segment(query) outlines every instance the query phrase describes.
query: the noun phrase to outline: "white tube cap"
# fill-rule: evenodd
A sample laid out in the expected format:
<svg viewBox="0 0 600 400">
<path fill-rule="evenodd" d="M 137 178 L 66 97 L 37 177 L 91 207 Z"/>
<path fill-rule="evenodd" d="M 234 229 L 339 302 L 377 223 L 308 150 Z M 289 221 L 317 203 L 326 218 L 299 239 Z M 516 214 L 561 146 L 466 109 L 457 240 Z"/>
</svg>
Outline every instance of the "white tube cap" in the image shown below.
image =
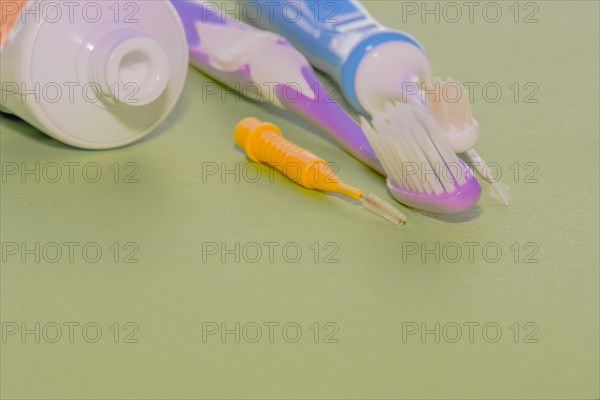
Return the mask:
<svg viewBox="0 0 600 400">
<path fill-rule="evenodd" d="M 90 81 L 97 83 L 101 87 L 103 94 L 114 101 L 134 106 L 141 106 L 146 105 L 158 99 L 167 87 L 170 77 L 170 66 L 168 56 L 156 40 L 139 32 L 126 29 L 113 29 L 98 40 L 93 49 L 90 66 Z"/>
<path fill-rule="evenodd" d="M 409 97 L 416 97 L 417 101 L 422 102 L 422 95 L 419 87 L 419 83 L 428 81 L 431 77 L 431 66 L 424 52 L 412 43 L 400 41 L 392 41 L 381 44 L 370 50 L 360 63 L 356 73 L 355 84 L 356 95 L 362 107 L 371 115 L 383 112 L 386 103 L 394 101 L 406 102 Z"/>
</svg>

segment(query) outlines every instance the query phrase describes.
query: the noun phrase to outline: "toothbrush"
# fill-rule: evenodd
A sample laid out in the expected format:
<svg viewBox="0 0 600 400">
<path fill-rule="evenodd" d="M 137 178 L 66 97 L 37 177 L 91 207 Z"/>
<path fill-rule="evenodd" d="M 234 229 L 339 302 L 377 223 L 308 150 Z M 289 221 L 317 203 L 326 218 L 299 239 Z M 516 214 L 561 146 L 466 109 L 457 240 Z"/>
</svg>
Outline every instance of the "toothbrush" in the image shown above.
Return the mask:
<svg viewBox="0 0 600 400">
<path fill-rule="evenodd" d="M 491 176 L 489 167 L 474 148 L 479 136 L 479 125 L 472 115 L 470 99 L 468 92 L 463 86 L 451 78 L 444 83 L 438 78 L 434 78 L 433 83 L 426 83 L 425 97 L 428 108 L 439 126 L 443 131 L 451 146 L 456 153 L 464 153 L 480 175 L 490 183 L 489 195 L 501 204 L 510 205 L 510 190 L 509 186 Z M 451 86 L 456 88 L 458 94 L 451 100 L 442 94 L 441 88 Z"/>
<path fill-rule="evenodd" d="M 194 0 L 171 0 L 182 20 L 187 36 L 191 64 L 212 78 L 245 95 L 251 95 L 253 99 L 271 103 L 280 108 L 295 113 L 326 133 L 343 148 L 370 167 L 383 175 L 384 170 L 358 124 L 343 111 L 320 83 L 307 60 L 283 38 L 270 32 L 262 31 L 237 21 L 218 11 L 214 3 Z"/>
<path fill-rule="evenodd" d="M 422 92 L 421 83 L 431 86 L 431 82 L 439 82 L 439 78 L 431 78 L 431 67 L 422 46 L 408 34 L 387 28 L 375 20 L 358 1 L 318 1 L 302 0 L 294 1 L 292 7 L 284 2 L 269 0 L 244 0 L 259 10 L 259 17 L 253 20 L 258 26 L 282 35 L 304 54 L 315 67 L 325 72 L 337 81 L 350 104 L 361 114 L 374 116 L 382 113 L 390 102 L 415 100 L 425 106 L 435 108 L 428 91 Z M 456 149 L 455 144 L 471 140 L 478 131 L 478 125 L 472 118 L 459 128 L 448 129 L 447 121 L 463 120 L 464 105 L 457 105 L 441 100 L 445 105 L 445 117 L 431 109 L 432 115 L 457 153 L 466 152 L 466 156 L 471 160 L 482 177 L 491 183 L 490 196 L 507 205 L 510 197 L 508 186 L 493 179 L 485 165 L 473 147 Z M 294 7 L 294 13 L 289 12 Z"/>
<path fill-rule="evenodd" d="M 244 94 L 251 89 L 253 98 L 272 103 L 303 118 L 326 133 L 341 146 L 354 156 L 384 176 L 388 175 L 387 186 L 394 198 L 402 203 L 415 208 L 438 213 L 458 213 L 473 205 L 479 198 L 481 188 L 467 166 L 452 153 L 446 140 L 438 135 L 429 135 L 427 128 L 416 131 L 417 141 L 400 134 L 400 145 L 407 156 L 400 161 L 397 152 L 390 152 L 385 145 L 376 153 L 358 124 L 349 117 L 318 81 L 306 58 L 284 39 L 276 34 L 256 29 L 234 20 L 219 12 L 213 4 L 200 1 L 178 1 L 172 2 L 179 13 L 186 31 L 192 64 L 206 74 Z M 448 184 L 442 192 L 431 189 L 430 181 L 439 181 L 443 178 L 438 174 L 421 174 L 424 185 L 410 185 L 405 176 L 396 175 L 392 177 L 384 164 L 406 162 L 422 166 L 421 171 L 446 169 L 449 163 L 459 165 L 459 179 L 451 175 Z M 438 153 L 447 157 L 427 158 L 427 154 L 418 149 L 422 146 L 441 149 Z M 410 112 L 416 120 L 433 120 L 425 111 L 410 107 Z M 384 114 L 381 120 L 389 122 L 378 124 L 378 129 L 390 130 L 394 128 Z M 404 108 L 405 104 L 395 104 L 394 108 Z M 427 127 L 436 126 L 434 123 L 422 125 Z"/>
<path fill-rule="evenodd" d="M 234 139 L 237 146 L 245 150 L 246 154 L 252 161 L 267 164 L 278 170 L 297 183 L 305 188 L 338 193 L 358 201 L 367 209 L 373 212 L 395 225 L 403 224 L 406 220 L 406 216 L 399 211 L 376 196 L 371 194 L 366 194 L 361 190 L 344 183 L 334 174 L 326 161 L 292 143 L 283 137 L 279 128 L 274 124 L 262 122 L 255 118 L 245 118 L 236 125 L 234 132 Z M 293 172 L 288 167 L 294 165 Z"/>
<path fill-rule="evenodd" d="M 470 201 L 479 198 L 481 189 L 468 167 L 454 153 L 437 124 L 418 102 L 410 100 L 405 104 L 387 103 L 384 112 L 375 114 L 370 122 L 361 115 L 363 131 L 377 153 L 381 155 L 380 159 L 388 176 L 388 184 L 394 196 L 417 193 L 423 203 L 427 204 L 441 197 L 447 199 L 441 204 L 450 205 L 454 208 L 466 209 Z M 462 195 L 448 198 L 448 194 L 458 190 L 463 191 Z M 427 132 L 432 141 L 422 141 L 423 132 Z M 437 212 L 451 213 L 451 209 L 438 209 Z M 415 159 L 427 160 L 427 163 L 414 163 Z"/>
</svg>

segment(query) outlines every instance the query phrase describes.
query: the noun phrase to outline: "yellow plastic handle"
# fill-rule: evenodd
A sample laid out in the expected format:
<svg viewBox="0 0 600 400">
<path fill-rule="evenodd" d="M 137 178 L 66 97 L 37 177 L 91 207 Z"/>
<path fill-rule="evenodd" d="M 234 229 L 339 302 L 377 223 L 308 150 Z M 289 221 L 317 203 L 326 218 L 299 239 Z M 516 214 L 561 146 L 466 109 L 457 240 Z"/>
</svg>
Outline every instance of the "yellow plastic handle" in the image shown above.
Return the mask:
<svg viewBox="0 0 600 400">
<path fill-rule="evenodd" d="M 245 150 L 248 157 L 254 161 L 267 164 L 275 168 L 292 180 L 306 188 L 332 192 L 338 192 L 358 200 L 364 194 L 360 190 L 345 184 L 334 174 L 326 161 L 289 141 L 283 137 L 279 128 L 274 124 L 262 122 L 255 118 L 245 118 L 236 125 L 234 132 L 234 138 L 236 145 Z"/>
</svg>

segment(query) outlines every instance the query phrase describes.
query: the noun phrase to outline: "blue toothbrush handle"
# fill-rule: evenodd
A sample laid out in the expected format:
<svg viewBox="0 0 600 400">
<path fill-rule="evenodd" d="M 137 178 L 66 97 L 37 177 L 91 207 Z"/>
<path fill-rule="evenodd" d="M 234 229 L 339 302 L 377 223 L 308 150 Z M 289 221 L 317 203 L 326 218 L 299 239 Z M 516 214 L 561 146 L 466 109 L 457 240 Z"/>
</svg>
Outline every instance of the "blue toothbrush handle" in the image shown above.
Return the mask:
<svg viewBox="0 0 600 400">
<path fill-rule="evenodd" d="M 400 42 L 408 44 L 417 50 L 425 61 L 419 60 L 419 65 L 411 69 L 419 69 L 414 74 L 426 78 L 430 73 L 423 48 L 417 41 L 406 33 L 386 28 L 374 19 L 358 1 L 348 0 L 319 1 L 297 0 L 292 2 L 268 0 L 244 0 L 244 2 L 260 11 L 257 17 L 249 20 L 261 28 L 275 32 L 286 38 L 290 43 L 305 55 L 312 65 L 328 74 L 337 81 L 350 103 L 359 111 L 365 113 L 364 100 L 359 99 L 360 95 L 356 82 L 359 66 L 367 54 L 380 45 L 392 42 Z M 410 74 L 405 74 L 404 80 L 415 80 Z M 403 64 L 403 60 L 398 60 L 398 64 Z M 394 82 L 385 82 L 389 85 Z"/>
</svg>

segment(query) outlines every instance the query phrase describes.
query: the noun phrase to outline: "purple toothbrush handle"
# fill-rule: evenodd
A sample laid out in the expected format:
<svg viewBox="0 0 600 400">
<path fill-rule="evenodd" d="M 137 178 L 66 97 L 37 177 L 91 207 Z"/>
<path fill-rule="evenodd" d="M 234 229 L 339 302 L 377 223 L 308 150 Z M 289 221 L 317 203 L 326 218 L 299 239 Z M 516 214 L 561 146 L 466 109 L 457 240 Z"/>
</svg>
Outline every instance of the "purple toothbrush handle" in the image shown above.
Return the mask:
<svg viewBox="0 0 600 400">
<path fill-rule="evenodd" d="M 363 133 L 361 127 L 350 117 L 345 112 L 327 92 L 315 75 L 307 60 L 283 38 L 270 34 L 277 39 L 266 46 L 275 54 L 282 54 L 283 68 L 274 60 L 268 75 L 274 85 L 275 93 L 279 100 L 280 106 L 292 112 L 326 133 L 341 146 L 354 156 L 384 176 L 383 168 Z M 256 87 L 253 76 L 256 72 L 251 64 L 244 64 L 233 70 L 219 67 L 210 56 L 208 45 L 215 37 L 201 37 L 198 27 L 219 26 L 239 32 L 263 32 L 255 28 L 237 21 L 218 11 L 214 4 L 199 1 L 171 0 L 181 18 L 186 32 L 192 65 L 208 75 L 233 89 Z M 235 47 L 237 43 L 225 42 L 220 49 L 226 54 L 228 50 Z M 300 79 L 305 79 L 301 86 L 305 88 L 303 94 L 298 85 Z M 290 58 L 295 60 L 291 67 L 284 62 Z M 257 98 L 263 101 L 269 101 L 270 95 Z M 257 74 L 264 79 L 265 74 Z M 272 54 L 267 51 L 267 57 Z M 250 96 L 255 93 L 245 93 Z"/>
<path fill-rule="evenodd" d="M 276 93 L 286 109 L 303 118 L 327 134 L 341 146 L 354 156 L 382 175 L 386 175 L 384 170 L 375 153 L 364 134 L 361 127 L 353 120 L 329 94 L 321 84 L 310 66 L 302 66 L 302 74 L 309 85 L 315 92 L 313 93 L 314 98 L 305 95 L 290 85 L 281 84 L 276 86 Z"/>
<path fill-rule="evenodd" d="M 210 61 L 210 57 L 204 47 L 203 41 L 198 32 L 195 24 L 211 24 L 229 26 L 233 29 L 252 31 L 257 31 L 257 29 L 245 24 L 240 23 L 220 12 L 214 3 L 207 3 L 200 1 L 178 0 L 170 0 L 177 11 L 183 23 L 190 53 L 190 63 L 197 68 L 214 79 L 219 81 L 233 88 L 237 83 L 247 88 L 251 81 L 249 65 L 244 65 L 235 71 L 224 71 L 213 66 Z"/>
</svg>

